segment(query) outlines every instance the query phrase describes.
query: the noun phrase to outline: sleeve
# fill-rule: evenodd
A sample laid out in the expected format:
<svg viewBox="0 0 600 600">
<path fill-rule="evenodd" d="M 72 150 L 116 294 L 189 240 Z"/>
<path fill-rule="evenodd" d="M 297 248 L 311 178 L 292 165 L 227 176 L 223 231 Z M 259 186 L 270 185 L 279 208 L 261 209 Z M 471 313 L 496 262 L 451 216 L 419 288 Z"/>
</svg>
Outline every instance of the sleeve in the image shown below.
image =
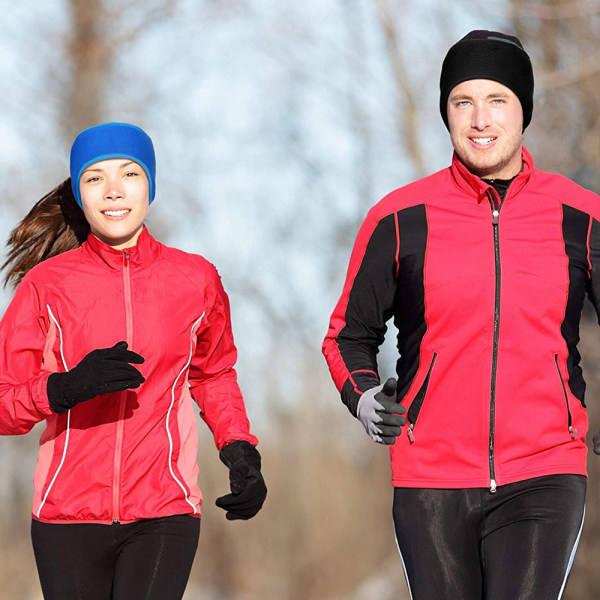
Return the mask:
<svg viewBox="0 0 600 600">
<path fill-rule="evenodd" d="M 589 293 L 589 297 L 594 307 L 600 324 L 600 221 L 592 216 L 589 243 L 589 255 L 591 271 Z"/>
<path fill-rule="evenodd" d="M 234 343 L 231 327 L 229 302 L 216 269 L 210 265 L 206 291 L 207 307 L 197 332 L 197 343 L 190 366 L 189 377 L 190 389 L 192 396 L 200 408 L 201 415 L 214 435 L 215 443 L 219 450 L 232 441 L 245 440 L 254 445 L 258 444 L 257 438 L 250 433 L 250 426 L 241 392 L 237 382 L 237 375 L 234 367 L 237 357 L 237 350 Z"/>
<path fill-rule="evenodd" d="M 50 408 L 46 392 L 47 380 L 51 372 L 44 369 L 44 354 L 47 336 L 47 326 L 41 314 L 38 294 L 33 284 L 25 279 L 19 286 L 0 323 L 0 435 L 15 435 L 27 433 L 38 422 L 54 414 Z"/>
<path fill-rule="evenodd" d="M 341 394 L 342 400 L 352 414 L 356 416 L 358 402 L 363 392 L 380 383 L 377 365 L 377 355 L 387 330 L 386 322 L 392 317 L 396 284 L 398 245 L 398 226 L 395 214 L 389 214 L 378 221 L 371 210 L 359 231 L 351 256 L 346 279 L 341 296 L 332 314 L 328 331 L 323 344 L 323 351 L 336 387 Z"/>
</svg>

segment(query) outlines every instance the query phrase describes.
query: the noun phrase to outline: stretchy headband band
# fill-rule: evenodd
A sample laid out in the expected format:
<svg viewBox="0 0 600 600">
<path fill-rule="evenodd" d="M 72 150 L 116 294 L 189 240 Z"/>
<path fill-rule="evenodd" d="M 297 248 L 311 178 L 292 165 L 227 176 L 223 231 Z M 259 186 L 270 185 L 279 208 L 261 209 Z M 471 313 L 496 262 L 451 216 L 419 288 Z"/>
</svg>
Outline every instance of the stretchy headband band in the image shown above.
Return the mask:
<svg viewBox="0 0 600 600">
<path fill-rule="evenodd" d="M 154 150 L 151 138 L 140 128 L 129 123 L 107 122 L 83 130 L 76 138 L 71 148 L 70 165 L 71 184 L 77 203 L 82 206 L 80 191 L 80 178 L 84 170 L 92 164 L 103 160 L 115 158 L 125 158 L 133 160 L 141 166 L 147 174 L 149 185 L 149 203 L 153 201 L 155 194 L 155 177 L 156 167 Z"/>
</svg>

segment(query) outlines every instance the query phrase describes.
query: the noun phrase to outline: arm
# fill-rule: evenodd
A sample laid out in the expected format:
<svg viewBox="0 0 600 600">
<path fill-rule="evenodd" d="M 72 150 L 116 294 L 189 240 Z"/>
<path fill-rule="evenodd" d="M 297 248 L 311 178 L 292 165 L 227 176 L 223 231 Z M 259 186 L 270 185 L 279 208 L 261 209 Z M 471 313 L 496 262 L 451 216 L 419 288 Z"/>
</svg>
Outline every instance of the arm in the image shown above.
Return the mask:
<svg viewBox="0 0 600 600">
<path fill-rule="evenodd" d="M 200 408 L 202 417 L 213 433 L 216 446 L 220 450 L 231 441 L 244 440 L 255 446 L 258 442 L 257 438 L 250 434 L 250 427 L 242 395 L 237 382 L 237 376 L 234 367 L 237 357 L 237 351 L 233 340 L 228 299 L 215 268 L 210 264 L 206 287 L 206 311 L 201 321 L 196 335 L 197 343 L 190 366 L 189 377 L 190 389 L 192 396 Z"/>
<path fill-rule="evenodd" d="M 209 277 L 207 287 L 207 308 L 197 334 L 197 344 L 190 367 L 189 379 L 192 395 L 200 407 L 201 415 L 213 433 L 216 445 L 220 452 L 221 461 L 228 467 L 231 493 L 220 497 L 215 501 L 218 506 L 226 511 L 227 520 L 250 519 L 258 513 L 266 499 L 267 491 L 261 472 L 261 456 L 255 447 L 259 441 L 250 432 L 244 402 L 238 385 L 234 366 L 237 354 L 232 335 L 228 299 L 216 270 L 210 265 Z"/>
<path fill-rule="evenodd" d="M 29 279 L 25 278 L 18 287 L 14 297 L 0 322 L 0 435 L 14 435 L 27 433 L 38 422 L 53 414 L 49 404 L 46 391 L 48 378 L 53 370 L 52 366 L 45 364 L 44 353 L 49 335 L 49 325 L 43 314 L 37 291 Z"/>
<path fill-rule="evenodd" d="M 600 325 L 600 221 L 592 217 L 589 241 L 589 256 L 591 269 L 590 276 L 589 298 L 594 306 Z"/>
<path fill-rule="evenodd" d="M 342 295 L 332 315 L 328 332 L 323 344 L 323 351 L 335 383 L 344 403 L 353 415 L 357 417 L 357 408 L 362 393 L 380 384 L 377 366 L 377 355 L 387 330 L 386 323 L 393 314 L 393 307 L 396 290 L 397 257 L 399 248 L 396 215 L 391 213 L 377 221 L 372 210 L 360 229 L 353 249 Z"/>
</svg>

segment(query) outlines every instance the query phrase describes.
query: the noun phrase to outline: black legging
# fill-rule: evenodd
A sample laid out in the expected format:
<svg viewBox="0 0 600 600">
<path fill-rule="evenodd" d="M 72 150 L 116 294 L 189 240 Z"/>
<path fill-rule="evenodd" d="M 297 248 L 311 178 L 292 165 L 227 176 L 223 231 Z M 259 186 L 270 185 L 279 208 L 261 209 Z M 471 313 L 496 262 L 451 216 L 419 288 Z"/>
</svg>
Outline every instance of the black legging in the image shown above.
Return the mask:
<svg viewBox="0 0 600 600">
<path fill-rule="evenodd" d="M 129 524 L 50 524 L 32 520 L 31 530 L 34 552 L 42 589 L 45 600 L 181 600 L 187 583 L 199 540 L 200 519 L 189 516 L 174 516 L 140 521 Z"/>
<path fill-rule="evenodd" d="M 551 475 L 497 487 L 495 495 L 487 489 L 425 489 L 395 488 L 393 513 L 397 540 L 412 600 L 559 600 L 562 596 L 575 553 L 583 522 L 586 478 L 578 475 Z"/>
</svg>

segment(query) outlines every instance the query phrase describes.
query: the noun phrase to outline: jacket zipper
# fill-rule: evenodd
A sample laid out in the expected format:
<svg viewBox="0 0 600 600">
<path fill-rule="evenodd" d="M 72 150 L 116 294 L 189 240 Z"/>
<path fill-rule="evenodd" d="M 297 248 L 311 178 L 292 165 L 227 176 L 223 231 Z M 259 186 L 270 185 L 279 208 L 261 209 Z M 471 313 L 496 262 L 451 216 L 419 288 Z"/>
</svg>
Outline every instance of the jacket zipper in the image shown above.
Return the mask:
<svg viewBox="0 0 600 600">
<path fill-rule="evenodd" d="M 572 423 L 572 416 L 570 410 L 568 401 L 568 397 L 566 388 L 560 369 L 558 361 L 558 354 L 555 354 L 555 362 L 558 374 L 562 387 L 566 405 L 567 415 L 568 431 L 570 435 L 572 440 L 575 440 L 577 436 L 577 429 L 574 429 Z"/>
<path fill-rule="evenodd" d="M 501 286 L 501 271 L 499 237 L 499 214 L 501 206 L 499 195 L 497 204 L 494 199 L 494 192 L 488 189 L 488 194 L 492 215 L 494 245 L 495 279 L 494 322 L 493 345 L 490 402 L 490 418 L 488 454 L 489 458 L 490 486 L 490 492 L 495 494 L 497 487 L 495 476 L 495 411 L 496 393 L 497 367 L 499 344 L 500 314 Z"/>
<path fill-rule="evenodd" d="M 411 444 L 415 442 L 414 433 L 414 429 L 425 398 L 432 370 L 437 357 L 437 353 L 434 353 L 426 376 L 424 381 L 412 402 L 407 415 L 408 420 L 410 424 L 407 431 L 407 435 Z"/>
<path fill-rule="evenodd" d="M 118 524 L 120 520 L 120 489 L 121 461 L 123 438 L 124 420 L 126 407 L 127 389 L 120 394 L 115 447 L 113 478 L 113 497 L 112 502 L 113 524 Z M 131 346 L 133 333 L 132 320 L 132 311 L 129 252 L 123 251 L 123 273 L 124 297 L 126 320 L 126 340 Z"/>
</svg>

